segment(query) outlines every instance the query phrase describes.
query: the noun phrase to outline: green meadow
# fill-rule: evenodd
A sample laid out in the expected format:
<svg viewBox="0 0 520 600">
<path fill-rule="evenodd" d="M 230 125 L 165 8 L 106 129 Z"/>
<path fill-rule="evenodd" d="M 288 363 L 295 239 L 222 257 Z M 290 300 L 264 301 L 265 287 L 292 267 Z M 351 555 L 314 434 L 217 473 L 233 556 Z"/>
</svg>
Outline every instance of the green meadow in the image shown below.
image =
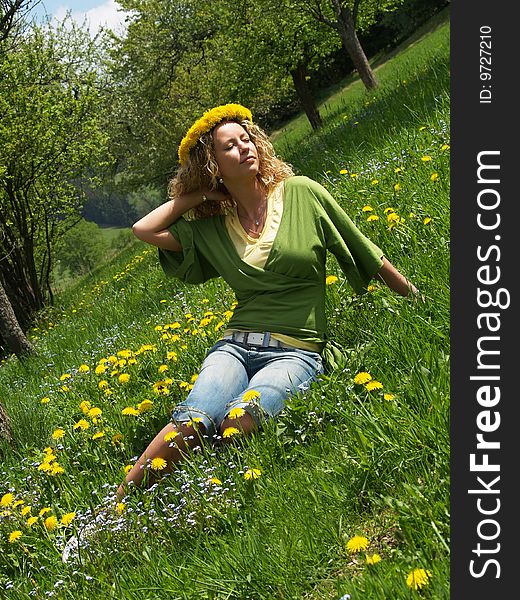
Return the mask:
<svg viewBox="0 0 520 600">
<path fill-rule="evenodd" d="M 172 407 L 187 395 L 207 348 L 218 338 L 233 312 L 235 296 L 221 279 L 193 287 L 163 276 L 155 250 L 138 241 L 60 295 L 30 334 L 38 355 L 22 362 L 10 357 L 0 365 L 0 398 L 11 418 L 14 444 L 0 446 L 0 599 L 55 598 L 77 600 L 235 599 L 362 600 L 449 598 L 450 557 L 449 354 L 449 143 L 449 25 L 446 21 L 378 67 L 379 88 L 371 93 L 351 80 L 320 104 L 326 126 L 315 134 L 300 117 L 273 136 L 278 153 L 294 166 L 296 172 L 316 179 L 328 189 L 365 234 L 382 248 L 389 260 L 421 290 L 421 299 L 402 298 L 375 281 L 364 296 L 354 295 L 331 254 L 328 266 L 327 306 L 330 334 L 345 350 L 349 360 L 302 395 L 292 397 L 282 415 L 256 435 L 225 445 L 202 444 L 177 470 L 147 490 L 134 490 L 117 506 L 112 498 L 128 467 L 168 419 Z M 61 563 L 63 543 L 102 507 L 110 512 L 102 530 L 82 549 L 78 561 Z"/>
</svg>

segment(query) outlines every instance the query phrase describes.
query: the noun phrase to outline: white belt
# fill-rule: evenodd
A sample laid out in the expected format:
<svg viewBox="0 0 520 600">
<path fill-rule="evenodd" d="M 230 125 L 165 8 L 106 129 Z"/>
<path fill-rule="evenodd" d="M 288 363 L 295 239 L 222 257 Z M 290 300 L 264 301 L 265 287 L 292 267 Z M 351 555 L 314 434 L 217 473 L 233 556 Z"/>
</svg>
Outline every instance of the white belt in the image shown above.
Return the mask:
<svg viewBox="0 0 520 600">
<path fill-rule="evenodd" d="M 271 347 L 289 349 L 294 349 L 294 347 L 286 345 L 277 340 L 272 338 L 270 332 L 266 332 L 262 333 L 258 332 L 241 332 L 237 331 L 232 333 L 233 334 L 225 336 L 221 339 L 227 339 L 247 345 L 266 348 Z"/>
</svg>

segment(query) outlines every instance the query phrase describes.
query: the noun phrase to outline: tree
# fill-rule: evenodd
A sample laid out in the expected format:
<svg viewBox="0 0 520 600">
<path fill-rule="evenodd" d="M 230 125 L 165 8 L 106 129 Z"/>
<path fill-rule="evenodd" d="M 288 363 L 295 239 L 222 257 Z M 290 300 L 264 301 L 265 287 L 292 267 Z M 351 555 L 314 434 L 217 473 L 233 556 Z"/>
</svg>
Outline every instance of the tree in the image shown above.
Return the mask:
<svg viewBox="0 0 520 600">
<path fill-rule="evenodd" d="M 0 0 L 0 43 L 5 42 L 9 37 L 13 37 L 13 31 L 17 30 L 26 16 L 35 5 L 39 3 L 39 0 Z"/>
<path fill-rule="evenodd" d="M 395 9 L 404 0 L 304 0 L 295 0 L 301 10 L 306 11 L 318 21 L 327 25 L 337 32 L 344 48 L 348 54 L 363 83 L 367 89 L 377 88 L 378 82 L 365 54 L 357 35 L 357 28 L 364 30 L 374 23 L 379 14 Z"/>
<path fill-rule="evenodd" d="M 108 143 L 108 137 L 102 129 L 99 114 L 101 107 L 96 46 L 89 34 L 70 23 L 64 23 L 56 28 L 34 26 L 19 37 L 15 46 L 6 54 L 0 53 L 0 199 L 0 279 L 23 329 L 29 324 L 34 313 L 53 299 L 50 281 L 54 245 L 58 237 L 77 220 L 83 194 L 77 183 L 84 177 L 92 177 L 95 164 L 100 164 Z"/>
<path fill-rule="evenodd" d="M 11 304 L 3 287 L 0 282 L 0 335 L 2 340 L 6 343 L 8 348 L 19 358 L 25 355 L 34 354 L 34 348 L 26 337 L 19 324 Z"/>
<path fill-rule="evenodd" d="M 219 57 L 212 72 L 220 79 L 222 88 L 226 91 L 240 89 L 240 97 L 255 110 L 255 114 L 268 115 L 272 110 L 278 96 L 282 102 L 295 93 L 301 108 L 305 113 L 313 129 L 319 129 L 323 124 L 310 82 L 313 72 L 319 70 L 324 60 L 335 51 L 338 45 L 337 36 L 331 34 L 329 29 L 301 11 L 291 10 L 292 0 L 258 0 L 254 3 L 244 2 L 240 5 L 231 0 L 222 0 L 212 5 L 222 24 L 216 36 L 207 43 L 212 55 Z M 289 77 L 293 90 L 287 89 L 285 98 L 281 97 L 278 90 L 283 90 Z M 268 98 L 265 108 L 261 105 L 263 96 Z"/>
<path fill-rule="evenodd" d="M 209 90 L 202 87 L 198 78 L 200 64 L 205 58 L 205 41 L 211 37 L 217 25 L 210 17 L 210 0 L 121 0 L 120 4 L 128 12 L 126 33 L 121 38 L 112 33 L 106 66 L 111 77 L 111 94 L 109 98 L 110 128 L 114 153 L 117 157 L 117 186 L 126 192 L 143 185 L 151 185 L 165 194 L 167 181 L 177 165 L 176 149 L 194 112 L 206 107 L 210 97 Z"/>
</svg>

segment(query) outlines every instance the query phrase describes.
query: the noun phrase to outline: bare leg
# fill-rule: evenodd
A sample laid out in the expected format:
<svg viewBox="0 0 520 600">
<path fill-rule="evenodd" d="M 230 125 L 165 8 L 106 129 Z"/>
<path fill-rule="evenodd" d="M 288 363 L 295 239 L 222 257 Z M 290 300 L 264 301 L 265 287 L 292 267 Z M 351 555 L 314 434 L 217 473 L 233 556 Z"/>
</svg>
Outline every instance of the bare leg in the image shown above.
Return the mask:
<svg viewBox="0 0 520 600">
<path fill-rule="evenodd" d="M 136 486 L 140 486 L 147 472 L 147 485 L 152 485 L 157 478 L 152 470 L 147 468 L 147 462 L 155 458 L 163 458 L 167 464 L 166 468 L 159 472 L 160 476 L 172 472 L 175 465 L 183 459 L 188 451 L 202 444 L 202 437 L 204 433 L 204 426 L 198 425 L 196 430 L 193 425 L 168 423 L 155 437 L 150 443 L 129 472 L 119 487 L 115 498 L 119 501 L 126 495 L 129 482 L 133 482 Z M 163 439 L 169 434 L 168 439 Z"/>
<path fill-rule="evenodd" d="M 232 419 L 227 416 L 222 422 L 219 428 L 219 435 L 222 436 L 224 431 L 229 427 L 233 427 L 237 429 L 243 434 L 249 434 L 257 430 L 257 426 L 253 418 L 249 413 L 246 412 L 240 417 Z M 233 437 L 229 438 L 221 438 L 224 443 L 232 441 Z"/>
</svg>

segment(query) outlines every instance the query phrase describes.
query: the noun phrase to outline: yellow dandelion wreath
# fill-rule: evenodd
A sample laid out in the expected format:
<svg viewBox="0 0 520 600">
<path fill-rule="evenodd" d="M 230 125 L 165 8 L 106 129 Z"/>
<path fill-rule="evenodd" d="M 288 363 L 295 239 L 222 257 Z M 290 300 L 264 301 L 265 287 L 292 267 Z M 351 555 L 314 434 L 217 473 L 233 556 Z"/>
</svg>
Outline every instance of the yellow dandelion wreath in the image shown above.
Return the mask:
<svg viewBox="0 0 520 600">
<path fill-rule="evenodd" d="M 250 110 L 238 104 L 231 103 L 215 107 L 205 112 L 189 129 L 179 145 L 178 152 L 179 161 L 181 165 L 187 161 L 189 153 L 203 134 L 209 131 L 219 123 L 226 119 L 238 119 L 242 120 L 246 119 L 252 122 L 252 114 Z"/>
</svg>

